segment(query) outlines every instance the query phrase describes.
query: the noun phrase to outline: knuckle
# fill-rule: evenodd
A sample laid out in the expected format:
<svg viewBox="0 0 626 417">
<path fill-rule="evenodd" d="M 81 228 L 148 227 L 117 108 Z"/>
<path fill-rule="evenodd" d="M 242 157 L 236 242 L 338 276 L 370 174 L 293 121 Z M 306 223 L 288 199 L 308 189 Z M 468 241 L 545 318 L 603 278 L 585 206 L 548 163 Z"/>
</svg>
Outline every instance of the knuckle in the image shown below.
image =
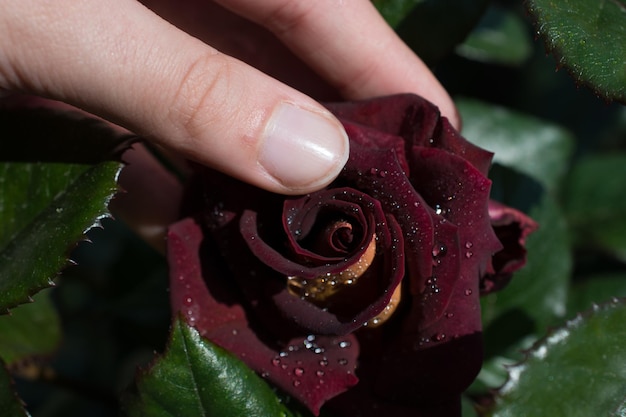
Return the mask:
<svg viewBox="0 0 626 417">
<path fill-rule="evenodd" d="M 280 5 L 267 14 L 266 18 L 260 23 L 280 37 L 290 32 L 295 28 L 306 26 L 307 22 L 311 21 L 313 15 L 316 8 L 316 2 L 307 0 L 297 0 L 293 1 L 285 1 Z"/>
<path fill-rule="evenodd" d="M 226 124 L 225 120 L 230 118 L 229 112 L 232 112 L 232 106 L 227 105 L 231 94 L 234 74 L 233 63 L 219 53 L 207 53 L 198 57 L 187 67 L 186 71 L 182 76 L 169 107 L 169 121 L 182 130 L 182 134 L 187 140 L 194 142 L 206 135 L 207 128 L 213 131 Z"/>
</svg>

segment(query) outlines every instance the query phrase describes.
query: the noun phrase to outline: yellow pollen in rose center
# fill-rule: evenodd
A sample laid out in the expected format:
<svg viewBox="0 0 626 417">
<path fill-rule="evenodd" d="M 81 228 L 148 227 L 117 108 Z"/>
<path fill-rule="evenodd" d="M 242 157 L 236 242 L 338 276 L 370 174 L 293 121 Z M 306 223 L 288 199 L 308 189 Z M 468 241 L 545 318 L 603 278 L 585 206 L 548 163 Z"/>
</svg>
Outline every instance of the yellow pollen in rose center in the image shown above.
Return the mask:
<svg viewBox="0 0 626 417">
<path fill-rule="evenodd" d="M 401 285 L 398 285 L 394 291 L 391 298 L 389 302 L 383 311 L 375 317 L 366 322 L 364 326 L 371 328 L 378 327 L 389 319 L 395 311 L 401 299 Z"/>
<path fill-rule="evenodd" d="M 359 278 L 364 274 L 372 263 L 376 253 L 376 236 L 374 235 L 360 259 L 352 265 L 344 270 L 337 273 L 330 273 L 311 279 L 306 279 L 296 276 L 289 276 L 287 282 L 288 289 L 291 293 L 315 304 L 323 303 L 328 298 L 344 288 L 355 284 Z"/>
</svg>

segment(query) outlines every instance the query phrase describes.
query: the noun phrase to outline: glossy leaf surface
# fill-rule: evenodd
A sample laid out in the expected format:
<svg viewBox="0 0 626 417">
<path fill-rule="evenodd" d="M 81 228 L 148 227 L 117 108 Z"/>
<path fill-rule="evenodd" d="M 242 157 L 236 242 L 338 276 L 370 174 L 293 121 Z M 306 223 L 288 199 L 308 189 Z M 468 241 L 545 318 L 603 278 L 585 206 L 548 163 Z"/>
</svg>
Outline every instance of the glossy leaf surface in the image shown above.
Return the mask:
<svg viewBox="0 0 626 417">
<path fill-rule="evenodd" d="M 141 416 L 150 417 L 183 416 L 208 417 L 257 417 L 274 416 L 287 417 L 292 415 L 265 382 L 230 353 L 201 338 L 197 331 L 181 320 L 177 320 L 173 327 L 169 346 L 166 352 L 138 382 L 138 396 L 130 401 L 126 414 L 135 417 Z"/>
<path fill-rule="evenodd" d="M 515 417 L 531 415 L 536 417 L 597 416 L 624 416 L 626 400 L 626 350 L 623 343 L 626 338 L 626 308 L 623 303 L 616 300 L 608 304 L 594 308 L 592 312 L 569 321 L 565 327 L 553 331 L 543 340 L 534 346 L 524 362 L 509 369 L 509 381 L 500 389 L 495 409 L 489 415 L 493 417 Z"/>
<path fill-rule="evenodd" d="M 17 111 L 0 111 L 0 123 L 8 139 L 0 142 L 0 311 L 28 301 L 30 295 L 49 285 L 60 269 L 66 265 L 68 251 L 84 233 L 106 216 L 108 202 L 117 189 L 117 176 L 121 166 L 119 162 L 96 162 L 112 158 L 117 148 L 129 138 L 111 129 L 101 122 L 79 116 L 21 109 Z M 52 147 L 50 142 L 59 143 L 58 147 Z"/>
</svg>

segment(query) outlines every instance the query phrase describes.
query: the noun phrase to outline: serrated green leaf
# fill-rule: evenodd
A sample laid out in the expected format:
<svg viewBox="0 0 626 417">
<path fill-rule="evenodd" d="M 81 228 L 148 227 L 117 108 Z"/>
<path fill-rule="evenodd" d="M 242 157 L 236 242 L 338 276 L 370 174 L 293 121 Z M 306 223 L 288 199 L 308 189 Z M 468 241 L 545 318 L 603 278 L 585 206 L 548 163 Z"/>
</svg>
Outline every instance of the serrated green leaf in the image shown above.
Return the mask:
<svg viewBox="0 0 626 417">
<path fill-rule="evenodd" d="M 45 290 L 37 294 L 34 298 L 35 302 L 21 306 L 11 311 L 10 315 L 0 316 L 0 357 L 9 365 L 32 356 L 49 355 L 58 347 L 61 339 L 61 329 L 60 320 L 50 298 L 50 290 Z"/>
<path fill-rule="evenodd" d="M 626 2 L 622 0 L 603 0 L 597 1 L 575 0 L 529 0 L 528 9 L 535 19 L 538 32 L 545 41 L 548 50 L 556 56 L 559 66 L 565 66 L 579 82 L 590 85 L 596 93 L 606 98 L 626 102 Z"/>
<path fill-rule="evenodd" d="M 130 137 L 116 132 L 101 122 L 81 116 L 38 110 L 17 110 L 4 110 L 0 112 L 0 125 L 3 134 L 0 140 L 0 314 L 8 308 L 27 302 L 30 295 L 49 285 L 60 269 L 67 264 L 67 253 L 81 236 L 107 214 L 107 202 L 117 190 L 116 179 L 122 164 L 115 162 L 94 163 L 111 157 Z"/>
<path fill-rule="evenodd" d="M 462 42 L 480 19 L 490 0 L 374 0 L 373 2 L 381 13 L 398 34 L 428 65 L 432 66 L 453 50 L 455 46 Z"/>
<path fill-rule="evenodd" d="M 597 155 L 585 158 L 575 165 L 569 177 L 563 195 L 567 216 L 578 242 L 586 246 L 595 245 L 603 249 L 619 259 L 626 262 L 626 205 L 626 154 Z"/>
<path fill-rule="evenodd" d="M 533 50 L 532 41 L 529 36 L 527 28 L 522 18 L 512 11 L 497 7 L 490 7 L 475 29 L 469 35 L 466 40 L 455 49 L 456 53 L 464 57 L 481 62 L 512 66 L 519 66 L 529 58 Z"/>
<path fill-rule="evenodd" d="M 544 186 L 547 191 L 554 191 L 559 184 L 566 171 L 573 148 L 574 140 L 571 134 L 560 127 L 529 116 L 517 113 L 502 107 L 470 99 L 460 99 L 455 102 L 463 120 L 463 135 L 473 143 L 495 153 L 494 162 L 513 169 L 529 176 Z"/>
<path fill-rule="evenodd" d="M 0 186 L 0 220 L 3 224 L 0 252 L 0 306 L 5 309 L 28 301 L 29 296 L 43 288 L 48 287 L 60 269 L 67 265 L 68 250 L 106 214 L 108 201 L 117 190 L 116 179 L 121 165 L 114 161 L 94 166 L 6 163 L 0 165 L 0 179 L 5 179 Z M 36 209 L 32 209 L 35 201 L 44 203 Z M 16 182 L 28 184 L 24 187 L 13 187 Z"/>
<path fill-rule="evenodd" d="M 257 417 L 274 416 L 287 417 L 292 415 L 284 406 L 267 384 L 236 357 L 201 337 L 198 332 L 183 321 L 179 319 L 174 323 L 168 348 L 166 352 L 138 382 L 138 394 L 129 401 L 126 412 L 129 417 L 172 417 L 183 416 L 206 417 Z"/>
<path fill-rule="evenodd" d="M 566 326 L 552 332 L 532 349 L 523 363 L 509 369 L 509 381 L 499 390 L 495 407 L 487 414 L 493 417 L 523 417 L 620 416 L 626 400 L 626 350 L 623 345 L 626 338 L 626 306 L 621 302 L 616 301 L 596 308 L 591 313 L 568 322 Z"/>
<path fill-rule="evenodd" d="M 24 410 L 23 405 L 13 391 L 13 385 L 10 377 L 5 368 L 3 363 L 0 360 L 0 410 L 2 410 L 2 415 L 8 417 L 27 417 L 30 415 Z"/>
</svg>

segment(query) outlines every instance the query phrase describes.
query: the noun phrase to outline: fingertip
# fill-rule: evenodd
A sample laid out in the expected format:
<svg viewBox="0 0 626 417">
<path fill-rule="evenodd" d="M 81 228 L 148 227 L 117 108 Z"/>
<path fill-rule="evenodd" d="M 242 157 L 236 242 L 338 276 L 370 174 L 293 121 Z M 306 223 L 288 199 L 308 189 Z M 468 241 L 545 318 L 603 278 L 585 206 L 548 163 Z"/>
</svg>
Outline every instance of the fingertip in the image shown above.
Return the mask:
<svg viewBox="0 0 626 417">
<path fill-rule="evenodd" d="M 281 102 L 274 109 L 265 127 L 260 141 L 258 161 L 260 167 L 278 188 L 276 191 L 286 194 L 303 194 L 318 190 L 329 184 L 339 175 L 349 156 L 349 139 L 341 123 L 327 111 L 300 106 L 291 102 Z"/>
</svg>

